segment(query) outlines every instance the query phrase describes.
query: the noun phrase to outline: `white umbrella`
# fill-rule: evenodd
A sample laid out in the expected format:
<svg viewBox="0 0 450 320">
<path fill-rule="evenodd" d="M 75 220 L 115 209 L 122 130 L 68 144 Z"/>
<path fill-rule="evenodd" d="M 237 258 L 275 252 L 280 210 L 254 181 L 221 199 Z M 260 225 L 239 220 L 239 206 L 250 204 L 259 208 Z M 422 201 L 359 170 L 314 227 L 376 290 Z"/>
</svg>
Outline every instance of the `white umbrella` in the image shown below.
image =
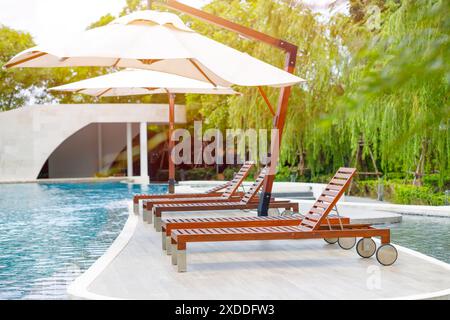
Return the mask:
<svg viewBox="0 0 450 320">
<path fill-rule="evenodd" d="M 46 44 L 42 44 L 24 51 L 12 58 L 5 66 L 10 67 L 58 67 L 81 66 L 109 66 L 147 69 L 171 73 L 203 81 L 207 81 L 216 86 L 228 86 L 232 85 L 249 86 L 273 86 L 277 87 L 288 86 L 304 81 L 304 80 L 289 73 L 239 51 L 201 35 L 188 28 L 176 14 L 147 10 L 133 13 L 115 20 L 108 25 L 85 31 L 79 34 Z"/>
<path fill-rule="evenodd" d="M 175 74 L 210 83 L 215 86 L 223 86 L 228 87 L 232 85 L 249 86 L 257 86 L 274 116 L 274 126 L 282 132 L 284 125 L 291 86 L 304 80 L 289 73 L 234 49 L 196 33 L 185 25 L 179 17 L 171 13 L 148 10 L 134 13 L 115 20 L 108 25 L 92 29 L 76 35 L 26 50 L 13 57 L 4 67 L 10 68 L 15 67 L 52 67 L 97 66 L 120 67 L 147 69 Z M 287 52 L 286 69 L 293 72 L 297 51 L 296 45 L 277 39 L 185 5 L 173 0 L 167 0 L 162 3 L 170 7 L 192 15 L 249 37 L 283 49 Z M 277 113 L 275 112 L 260 86 L 281 87 Z M 264 186 L 262 209 L 267 215 L 267 204 L 270 199 L 270 191 L 274 179 L 273 172 L 277 161 L 272 161 L 268 177 Z M 276 159 L 278 150 L 271 149 L 271 158 Z M 278 140 L 281 142 L 281 133 Z"/>
<path fill-rule="evenodd" d="M 100 76 L 52 88 L 48 90 L 80 93 L 98 97 L 155 94 L 159 94 L 164 93 L 169 95 L 169 192 L 174 193 L 175 173 L 175 167 L 171 157 L 171 153 L 174 146 L 174 142 L 171 138 L 174 127 L 174 114 L 175 94 L 180 93 L 215 94 L 240 94 L 229 87 L 216 87 L 209 83 L 175 75 L 161 72 L 146 70 L 126 70 L 118 72 Z"/>
<path fill-rule="evenodd" d="M 172 74 L 161 72 L 146 70 L 133 70 L 129 69 L 76 82 L 52 88 L 48 90 L 80 93 L 98 97 L 119 96 L 170 93 L 174 94 L 183 93 L 212 94 L 237 94 L 239 93 L 228 87 L 216 87 L 209 83 Z"/>
</svg>

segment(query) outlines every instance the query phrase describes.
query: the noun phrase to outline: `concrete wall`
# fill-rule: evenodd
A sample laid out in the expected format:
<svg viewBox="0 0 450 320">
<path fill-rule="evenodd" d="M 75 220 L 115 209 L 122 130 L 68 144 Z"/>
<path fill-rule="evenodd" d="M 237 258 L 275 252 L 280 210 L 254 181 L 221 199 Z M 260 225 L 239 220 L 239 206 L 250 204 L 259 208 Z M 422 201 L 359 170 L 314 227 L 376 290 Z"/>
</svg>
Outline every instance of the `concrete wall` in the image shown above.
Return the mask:
<svg viewBox="0 0 450 320">
<path fill-rule="evenodd" d="M 17 181 L 32 181 L 36 179 L 43 165 L 53 152 L 61 145 L 61 150 L 57 151 L 53 160 L 58 159 L 65 161 L 74 174 L 80 174 L 76 167 L 85 165 L 76 160 L 76 149 L 87 148 L 93 148 L 97 141 L 93 142 L 88 138 L 94 134 L 87 129 L 86 136 L 74 137 L 70 139 L 74 144 L 62 145 L 64 141 L 83 128 L 93 123 L 132 123 L 147 122 L 151 124 L 157 124 L 166 125 L 168 117 L 168 106 L 159 104 L 103 104 L 81 105 L 71 104 L 73 105 L 50 105 L 28 106 L 5 112 L 0 112 L 0 182 Z M 116 151 L 124 147 L 120 140 L 115 146 L 113 137 L 110 142 L 103 145 L 103 154 L 110 155 L 104 159 L 106 165 Z M 175 123 L 186 123 L 186 115 L 184 106 L 176 106 Z M 104 134 L 123 131 L 113 127 L 106 126 Z M 64 150 L 69 151 L 73 146 L 72 155 L 64 155 Z M 55 175 L 63 175 L 59 169 L 55 168 Z M 125 140 L 125 128 L 123 132 Z"/>
<path fill-rule="evenodd" d="M 126 124 L 122 123 L 94 123 L 87 126 L 78 131 L 67 139 L 60 145 L 55 150 L 50 156 L 48 160 L 48 168 L 49 178 L 75 178 L 92 177 L 99 172 L 108 170 L 112 163 L 126 146 Z M 137 136 L 139 132 L 139 128 L 138 124 L 132 124 L 132 134 L 133 138 Z"/>
</svg>

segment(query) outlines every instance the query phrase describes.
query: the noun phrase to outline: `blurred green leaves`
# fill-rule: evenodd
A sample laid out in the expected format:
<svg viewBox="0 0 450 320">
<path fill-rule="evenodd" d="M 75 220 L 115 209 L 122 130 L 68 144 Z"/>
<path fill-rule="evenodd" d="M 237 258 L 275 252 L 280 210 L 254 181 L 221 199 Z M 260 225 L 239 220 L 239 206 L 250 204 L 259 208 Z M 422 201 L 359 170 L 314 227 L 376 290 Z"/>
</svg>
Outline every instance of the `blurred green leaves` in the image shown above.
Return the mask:
<svg viewBox="0 0 450 320">
<path fill-rule="evenodd" d="M 450 106 L 449 101 L 450 69 L 450 1 L 444 0 L 350 0 L 350 15 L 334 14 L 328 19 L 319 16 L 297 1 L 246 0 L 212 0 L 203 10 L 299 45 L 299 53 L 296 74 L 308 81 L 293 88 L 281 154 L 282 162 L 295 166 L 301 153 L 313 176 L 332 172 L 341 165 L 353 165 L 359 138 L 364 138 L 363 158 L 367 156 L 370 148 L 380 169 L 384 172 L 415 172 L 420 158 L 425 157 L 425 172 L 439 172 L 441 177 L 450 175 Z M 186 103 L 190 121 L 205 119 L 204 128 L 270 128 L 272 121 L 271 115 L 256 88 L 237 88 L 244 96 L 222 96 L 190 95 L 177 97 L 177 103 Z M 42 69 L 0 70 L 0 106 L 7 110 L 22 105 L 33 88 L 40 88 L 41 99 L 55 99 L 61 102 L 98 102 L 96 98 L 73 94 L 47 94 L 41 89 L 95 76 L 113 70 L 94 68 L 75 68 L 71 69 Z M 179 15 L 189 26 L 198 32 L 279 67 L 284 65 L 284 53 L 267 45 L 243 38 L 233 33 L 184 15 Z M 16 53 L 33 45 L 31 36 L 3 27 L 0 31 L 0 63 L 4 63 Z M 166 96 L 105 98 L 100 102 L 166 102 Z M 120 15 L 145 8 L 145 1 L 127 0 L 127 5 Z M 278 89 L 265 88 L 266 92 L 273 105 L 277 105 Z M 106 14 L 89 27 L 97 27 L 110 22 L 114 17 Z M 167 10 L 156 5 L 156 9 Z"/>
</svg>

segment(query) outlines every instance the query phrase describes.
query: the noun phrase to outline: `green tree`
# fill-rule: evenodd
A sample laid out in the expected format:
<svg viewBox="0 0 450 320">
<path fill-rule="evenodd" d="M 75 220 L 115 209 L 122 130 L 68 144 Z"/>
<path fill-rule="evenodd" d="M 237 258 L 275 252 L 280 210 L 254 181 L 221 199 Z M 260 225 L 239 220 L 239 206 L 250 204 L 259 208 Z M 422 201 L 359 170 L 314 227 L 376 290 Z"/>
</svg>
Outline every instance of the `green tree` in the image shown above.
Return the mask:
<svg viewBox="0 0 450 320">
<path fill-rule="evenodd" d="M 20 107 L 32 99 L 37 102 L 43 101 L 47 98 L 43 91 L 46 86 L 46 72 L 41 70 L 40 71 L 27 69 L 20 70 L 14 69 L 5 70 L 2 66 L 16 54 L 21 51 L 34 46 L 34 43 L 30 34 L 25 32 L 14 30 L 5 26 L 0 25 L 0 111 L 4 111 Z"/>
<path fill-rule="evenodd" d="M 212 0 L 203 10 L 296 44 L 299 48 L 296 74 L 308 81 L 293 88 L 281 153 L 282 164 L 295 165 L 302 158 L 313 177 L 331 173 L 340 165 L 353 165 L 359 139 L 364 138 L 363 158 L 373 153 L 376 165 L 385 173 L 394 172 L 410 173 L 414 171 L 419 178 L 423 173 L 439 172 L 442 181 L 450 175 L 450 108 L 448 99 L 450 80 L 450 19 L 450 2 L 441 0 L 350 0 L 350 14 L 335 14 L 329 19 L 323 19 L 298 1 L 242 0 Z M 236 88 L 243 96 L 217 96 L 197 95 L 177 96 L 177 103 L 186 103 L 190 120 L 207 119 L 204 127 L 229 128 L 270 128 L 272 116 L 255 88 Z M 34 84 L 38 87 L 57 85 L 83 79 L 114 70 L 106 68 L 75 68 L 71 69 L 55 69 L 42 81 L 34 69 L 30 74 L 38 79 L 27 77 L 24 71 L 8 74 L 10 78 L 0 84 L 10 89 L 0 91 L 0 97 L 3 104 L 13 95 L 15 102 L 5 104 L 11 107 L 19 106 L 27 96 L 27 91 Z M 279 67 L 283 66 L 284 56 L 278 49 L 240 37 L 236 34 L 184 15 L 179 15 L 189 26 L 200 33 Z M 31 45 L 31 37 L 21 34 L 22 40 L 5 41 L 9 47 L 2 50 L 2 62 L 7 61 L 10 56 Z M 105 98 L 101 102 L 167 102 L 166 96 Z M 64 102 L 96 102 L 98 99 L 74 94 L 52 94 L 47 97 Z M 129 0 L 120 15 L 147 8 L 145 1 Z M 276 106 L 279 89 L 266 88 L 269 99 Z M 115 16 L 105 15 L 89 27 L 97 27 L 110 22 Z M 155 5 L 155 9 L 166 10 L 166 8 Z"/>
</svg>

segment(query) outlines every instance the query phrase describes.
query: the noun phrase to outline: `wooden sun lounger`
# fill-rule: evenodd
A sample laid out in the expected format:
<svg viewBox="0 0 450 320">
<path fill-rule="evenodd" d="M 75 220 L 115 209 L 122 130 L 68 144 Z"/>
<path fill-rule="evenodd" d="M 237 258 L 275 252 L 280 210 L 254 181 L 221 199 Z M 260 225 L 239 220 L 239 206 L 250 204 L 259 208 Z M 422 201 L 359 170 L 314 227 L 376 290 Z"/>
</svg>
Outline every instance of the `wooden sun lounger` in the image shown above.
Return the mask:
<svg viewBox="0 0 450 320">
<path fill-rule="evenodd" d="M 390 229 L 376 229 L 367 224 L 326 225 L 324 223 L 328 215 L 337 202 L 339 194 L 343 193 L 348 186 L 356 170 L 349 168 L 340 168 L 322 194 L 307 214 L 303 218 L 300 224 L 296 226 L 247 227 L 233 228 L 175 229 L 171 234 L 172 254 L 172 264 L 178 265 L 178 272 L 187 271 L 186 254 L 187 243 L 194 242 L 239 241 L 272 240 L 309 239 L 337 239 L 344 244 L 350 238 L 352 245 L 345 247 L 340 244 L 343 248 L 348 249 L 354 246 L 354 240 L 358 237 L 362 237 L 357 246 L 358 255 L 367 258 L 375 254 L 376 244 L 370 237 L 380 237 L 382 245 L 376 252 L 378 261 L 384 265 L 391 265 L 397 258 L 397 250 L 390 244 Z"/>
<path fill-rule="evenodd" d="M 249 217 L 212 217 L 204 218 L 162 219 L 161 227 L 163 232 L 162 239 L 163 250 L 167 248 L 169 255 L 171 247 L 170 242 L 172 230 L 179 229 L 193 229 L 216 228 L 228 228 L 251 227 L 289 226 L 295 226 L 301 223 L 303 218 L 300 214 L 296 216 L 277 216 L 263 217 L 259 216 Z M 341 217 L 329 214 L 326 219 L 326 223 L 331 225 L 338 224 L 350 224 L 350 219 L 346 217 Z M 342 192 L 338 192 L 333 196 L 328 195 L 338 201 L 345 192 L 349 184 L 345 184 L 342 188 Z M 333 187 L 328 185 L 324 188 L 324 192 L 331 191 Z M 352 179 L 350 175 L 347 180 Z"/>
<path fill-rule="evenodd" d="M 287 226 L 296 226 L 300 224 L 302 220 L 302 216 L 300 215 L 288 216 L 265 216 L 243 217 L 216 217 L 208 218 L 166 219 L 162 219 L 162 249 L 167 250 L 167 254 L 171 255 L 171 234 L 173 230 L 180 229 L 195 229 L 218 228 L 254 227 Z M 325 224 L 330 223 L 331 225 L 346 224 L 350 224 L 350 219 L 347 217 L 338 217 L 334 215 L 329 215 Z"/>
<path fill-rule="evenodd" d="M 159 204 L 195 203 L 218 202 L 232 202 L 239 201 L 244 195 L 244 193 L 236 191 L 248 175 L 250 170 L 253 165 L 253 162 L 246 162 L 241 168 L 227 187 L 224 192 L 217 196 L 201 195 L 191 195 L 191 197 L 173 198 L 168 199 L 166 198 L 157 198 L 147 199 L 143 201 L 143 220 L 152 223 L 152 217 L 151 212 L 154 205 Z"/>
<path fill-rule="evenodd" d="M 195 197 L 200 196 L 203 198 L 208 198 L 210 197 L 215 198 L 222 197 L 225 193 L 225 196 L 231 195 L 241 197 L 243 196 L 243 193 L 236 191 L 248 175 L 250 171 L 254 164 L 254 162 L 250 161 L 246 161 L 239 170 L 236 174 L 232 180 L 220 185 L 214 187 L 208 190 L 203 193 L 196 193 L 162 194 L 138 194 L 133 197 L 133 209 L 135 214 L 139 214 L 139 200 L 168 199 L 186 199 Z M 218 192 L 224 189 L 226 190 L 223 192 Z"/>
<path fill-rule="evenodd" d="M 245 194 L 241 192 L 236 191 L 248 175 L 250 170 L 254 163 L 251 162 L 246 162 L 235 176 L 223 193 L 216 197 L 210 196 L 204 195 L 206 196 L 200 195 L 180 198 L 166 199 L 159 198 L 147 199 L 143 201 L 143 220 L 150 223 L 152 222 L 152 216 L 151 212 L 154 205 L 163 204 L 181 204 L 198 203 L 221 202 L 235 202 L 240 201 Z"/>
<path fill-rule="evenodd" d="M 216 202 L 188 203 L 157 204 L 153 205 L 152 212 L 154 216 L 154 226 L 157 231 L 161 231 L 161 217 L 163 212 L 180 212 L 199 211 L 232 210 L 242 210 L 257 209 L 258 205 L 258 201 L 256 201 L 257 194 L 264 181 L 268 167 L 262 169 L 260 173 L 255 181 L 242 198 L 238 201 Z M 272 208 L 284 208 L 282 209 L 298 212 L 298 204 L 290 201 L 270 201 L 269 207 Z"/>
</svg>

